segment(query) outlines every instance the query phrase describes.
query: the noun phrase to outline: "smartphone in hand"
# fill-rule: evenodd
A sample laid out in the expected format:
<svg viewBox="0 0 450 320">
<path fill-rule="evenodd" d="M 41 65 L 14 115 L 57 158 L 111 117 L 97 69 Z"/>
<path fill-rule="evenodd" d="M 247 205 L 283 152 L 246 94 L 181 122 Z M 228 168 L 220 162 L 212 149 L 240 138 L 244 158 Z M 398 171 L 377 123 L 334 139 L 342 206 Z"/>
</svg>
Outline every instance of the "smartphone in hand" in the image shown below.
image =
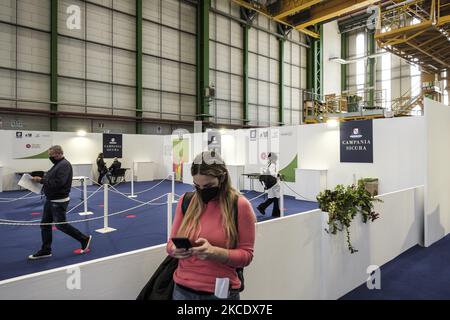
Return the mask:
<svg viewBox="0 0 450 320">
<path fill-rule="evenodd" d="M 193 246 L 188 238 L 176 237 L 175 237 L 171 239 L 172 241 L 178 249 L 179 248 L 189 249 Z"/>
</svg>

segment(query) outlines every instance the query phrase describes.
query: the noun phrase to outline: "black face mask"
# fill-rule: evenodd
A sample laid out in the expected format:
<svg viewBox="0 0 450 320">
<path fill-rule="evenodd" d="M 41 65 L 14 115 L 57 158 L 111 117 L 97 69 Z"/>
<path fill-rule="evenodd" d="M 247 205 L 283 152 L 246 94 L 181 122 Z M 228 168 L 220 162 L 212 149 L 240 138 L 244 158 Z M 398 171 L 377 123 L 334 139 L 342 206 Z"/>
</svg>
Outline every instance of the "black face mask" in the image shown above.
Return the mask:
<svg viewBox="0 0 450 320">
<path fill-rule="evenodd" d="M 200 189 L 197 187 L 196 186 L 196 190 L 199 195 L 204 203 L 207 203 L 216 197 L 217 197 L 219 191 L 219 187 L 212 187 L 204 189 Z"/>
<path fill-rule="evenodd" d="M 53 157 L 49 157 L 49 160 L 54 164 L 56 164 L 58 161 Z"/>
</svg>

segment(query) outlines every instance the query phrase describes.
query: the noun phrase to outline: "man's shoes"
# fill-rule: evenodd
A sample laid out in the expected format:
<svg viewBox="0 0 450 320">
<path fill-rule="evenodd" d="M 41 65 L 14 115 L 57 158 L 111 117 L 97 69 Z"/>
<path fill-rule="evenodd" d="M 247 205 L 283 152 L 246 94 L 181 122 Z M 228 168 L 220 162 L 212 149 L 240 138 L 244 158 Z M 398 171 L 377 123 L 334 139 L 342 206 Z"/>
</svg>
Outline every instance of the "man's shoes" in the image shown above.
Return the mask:
<svg viewBox="0 0 450 320">
<path fill-rule="evenodd" d="M 80 253 L 84 253 L 88 250 L 92 239 L 92 235 L 91 235 L 84 241 L 86 242 L 82 242 L 82 245 Z"/>
<path fill-rule="evenodd" d="M 29 256 L 28 259 L 31 260 L 36 260 L 51 257 L 52 255 L 52 253 L 47 251 L 39 250 L 38 252 L 34 254 Z"/>
<path fill-rule="evenodd" d="M 260 205 L 258 206 L 257 207 L 258 211 L 263 215 L 265 215 L 265 211 Z"/>
</svg>

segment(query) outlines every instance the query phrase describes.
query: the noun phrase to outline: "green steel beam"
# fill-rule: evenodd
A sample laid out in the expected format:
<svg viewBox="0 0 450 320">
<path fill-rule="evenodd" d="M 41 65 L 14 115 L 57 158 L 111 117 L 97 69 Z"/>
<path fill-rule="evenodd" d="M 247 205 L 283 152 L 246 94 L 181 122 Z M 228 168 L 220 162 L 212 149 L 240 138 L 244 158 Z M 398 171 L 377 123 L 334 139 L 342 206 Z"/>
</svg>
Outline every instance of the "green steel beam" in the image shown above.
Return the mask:
<svg viewBox="0 0 450 320">
<path fill-rule="evenodd" d="M 284 47 L 285 39 L 283 38 L 279 38 L 279 117 L 278 122 L 279 120 L 279 126 L 284 125 L 284 72 Z"/>
<path fill-rule="evenodd" d="M 58 102 L 58 0 L 51 0 L 51 11 L 50 15 L 51 19 L 50 24 L 51 28 L 50 51 L 50 102 Z M 50 117 L 50 131 L 58 131 L 58 126 L 57 119 L 56 115 L 52 114 Z M 51 113 L 56 113 L 58 109 L 58 105 L 56 103 L 52 103 L 50 106 Z"/>
<path fill-rule="evenodd" d="M 136 123 L 136 134 L 142 134 L 142 115 L 143 117 L 142 108 L 142 94 L 143 90 L 142 77 L 142 41 L 143 37 L 142 26 L 142 0 L 136 0 L 136 110 L 137 108 L 136 115 L 137 118 Z"/>
<path fill-rule="evenodd" d="M 323 35 L 323 25 L 315 26 L 315 32 L 321 35 L 319 39 L 313 39 L 313 73 L 312 86 L 313 92 L 317 95 L 321 96 L 323 93 Z"/>
<path fill-rule="evenodd" d="M 347 33 L 342 33 L 341 36 L 341 59 L 347 59 L 348 55 L 348 40 Z M 342 63 L 341 68 L 341 92 L 348 90 L 347 85 L 347 65 Z"/>
<path fill-rule="evenodd" d="M 374 107 L 374 102 L 375 70 L 375 58 L 369 58 L 368 61 L 368 77 L 367 81 L 369 89 L 369 94 L 368 101 L 369 107 Z M 368 55 L 372 55 L 375 54 L 375 34 L 374 30 L 369 30 L 367 36 L 367 47 Z"/>
<path fill-rule="evenodd" d="M 244 125 L 247 125 L 249 121 L 248 106 L 248 83 L 249 79 L 248 74 L 248 61 L 249 53 L 248 55 L 249 33 L 249 28 L 251 28 L 247 25 L 243 25 L 243 113 Z"/>
<path fill-rule="evenodd" d="M 198 120 L 207 121 L 209 120 L 209 98 L 206 94 L 206 90 L 209 86 L 209 20 L 210 0 L 203 0 L 198 2 L 197 13 L 197 67 L 196 71 L 197 75 L 197 99 L 198 103 L 197 118 Z"/>
<path fill-rule="evenodd" d="M 309 48 L 307 49 L 306 64 L 306 72 L 307 77 L 306 88 L 308 92 L 312 92 L 313 90 L 313 81 L 314 65 L 313 60 L 314 62 L 313 55 L 314 50 L 313 45 L 314 41 L 311 37 L 311 44 Z"/>
</svg>

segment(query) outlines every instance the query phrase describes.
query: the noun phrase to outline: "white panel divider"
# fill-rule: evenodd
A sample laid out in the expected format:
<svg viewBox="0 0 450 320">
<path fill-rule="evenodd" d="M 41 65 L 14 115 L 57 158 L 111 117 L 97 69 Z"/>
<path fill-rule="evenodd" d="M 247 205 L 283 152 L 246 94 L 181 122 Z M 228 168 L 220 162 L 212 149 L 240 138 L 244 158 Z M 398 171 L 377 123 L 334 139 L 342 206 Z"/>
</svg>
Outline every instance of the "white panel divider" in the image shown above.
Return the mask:
<svg viewBox="0 0 450 320">
<path fill-rule="evenodd" d="M 423 234 L 423 187 L 417 187 L 379 196 L 384 202 L 376 204 L 376 211 L 380 213 L 380 219 L 366 225 L 356 219 L 351 226 L 352 244 L 360 251 L 352 255 L 348 252 L 344 234 L 330 235 L 323 231 L 326 221 L 326 216 L 319 209 L 263 222 L 257 224 L 254 258 L 252 262 L 245 270 L 246 289 L 242 294 L 242 299 L 336 299 L 365 282 L 368 276 L 366 272 L 368 265 L 381 266 L 415 245 L 422 242 Z M 142 288 L 165 257 L 165 244 L 65 267 L 11 279 L 0 282 L 0 299 L 135 299 Z M 82 290 L 68 290 L 65 284 L 71 274 L 66 271 L 75 267 L 80 267 L 82 278 Z M 277 272 L 266 272 L 269 270 L 277 270 Z"/>
</svg>

